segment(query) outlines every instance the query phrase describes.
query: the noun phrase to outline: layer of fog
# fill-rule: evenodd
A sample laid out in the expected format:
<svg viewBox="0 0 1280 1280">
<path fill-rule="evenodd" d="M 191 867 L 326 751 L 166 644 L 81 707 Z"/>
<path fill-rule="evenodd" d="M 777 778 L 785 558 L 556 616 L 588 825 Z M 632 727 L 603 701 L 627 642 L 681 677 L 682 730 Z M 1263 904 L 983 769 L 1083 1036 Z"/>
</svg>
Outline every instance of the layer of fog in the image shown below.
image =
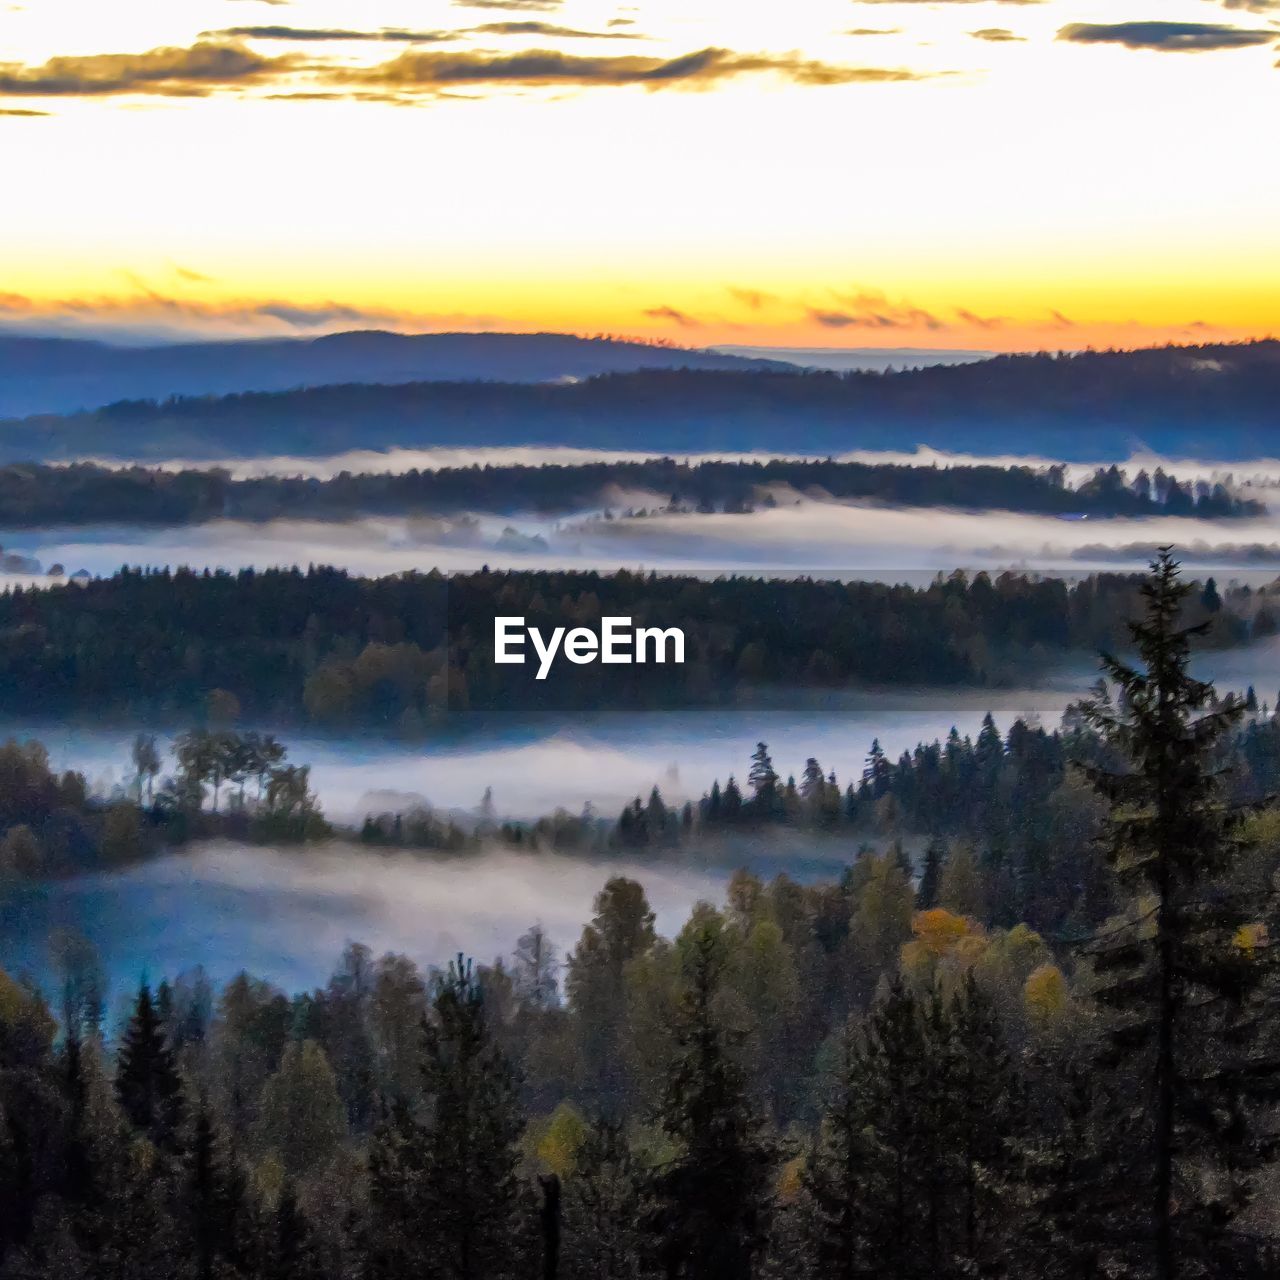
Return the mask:
<svg viewBox="0 0 1280 1280">
<path fill-rule="evenodd" d="M 640 569 L 660 572 L 745 573 L 889 578 L 957 568 L 1081 573 L 1093 568 L 1143 567 L 1156 545 L 1172 542 L 1200 566 L 1212 569 L 1280 567 L 1280 511 L 1251 519 L 1217 520 L 1160 516 L 1137 519 L 1070 519 L 1014 513 L 898 508 L 781 494 L 779 505 L 736 514 L 667 513 L 605 520 L 596 511 L 558 519 L 534 516 L 382 517 L 336 522 L 285 519 L 262 523 L 225 520 L 179 527 L 86 526 L 35 530 L 0 530 L 0 545 L 24 571 L 0 575 L 4 585 L 48 581 L 44 575 L 56 563 L 69 574 L 110 575 L 123 564 L 226 569 L 321 564 L 338 565 L 356 574 L 377 576 L 411 570 L 474 571 L 483 566 L 512 569 Z M 661 509 L 662 495 L 633 492 L 606 495 L 621 508 Z"/>
<path fill-rule="evenodd" d="M 453 859 L 385 853 L 339 843 L 288 851 L 215 842 L 115 874 L 85 877 L 34 892 L 0 918 L 0 968 L 45 970 L 43 950 L 54 927 L 72 928 L 96 941 L 118 991 L 147 973 L 156 979 L 202 963 L 216 979 L 246 968 L 293 989 L 322 982 L 348 939 L 408 953 L 423 964 L 440 964 L 459 949 L 485 960 L 507 952 L 526 926 L 540 920 L 562 947 L 570 945 L 590 913 L 592 896 L 610 874 L 632 874 L 647 887 L 663 932 L 673 933 L 697 899 L 719 900 L 731 867 L 745 863 L 768 875 L 785 868 L 802 879 L 827 874 L 851 852 L 844 843 L 809 847 L 799 837 L 674 861 L 569 858 L 496 851 Z M 955 728 L 972 736 L 989 706 L 1003 730 L 1018 716 L 1052 727 L 1093 676 L 1083 661 L 1033 690 L 868 694 L 835 698 L 809 709 L 733 709 L 459 721 L 446 739 L 418 747 L 363 739 L 288 737 L 292 759 L 311 763 L 320 800 L 333 816 L 355 821 L 366 811 L 425 803 L 464 814 L 475 811 L 487 785 L 499 814 L 530 816 L 591 801 L 606 816 L 657 784 L 672 801 L 700 795 L 714 777 L 743 776 L 755 741 L 765 739 L 781 772 L 798 774 L 810 754 L 843 779 L 858 778 L 872 737 L 892 756 Z M 0 733 L 44 740 L 55 766 L 82 768 L 103 794 L 126 781 L 130 733 L 124 730 L 9 724 Z M 1254 684 L 1263 699 L 1275 697 L 1280 641 L 1196 659 L 1196 672 L 1227 690 Z"/>
<path fill-rule="evenodd" d="M 973 736 L 990 709 L 1003 731 L 1016 717 L 1054 729 L 1068 704 L 1083 695 L 1097 675 L 1096 663 L 1082 657 L 1026 689 L 868 692 L 778 696 L 780 705 L 702 710 L 606 711 L 504 716 L 458 715 L 434 738 L 418 745 L 364 735 L 341 737 L 282 731 L 292 761 L 311 765 L 313 786 L 326 813 L 337 822 L 358 823 L 369 813 L 404 811 L 421 804 L 463 817 L 476 813 L 488 787 L 497 816 L 530 819 L 564 808 L 577 813 L 587 804 L 609 817 L 656 785 L 673 804 L 702 796 L 714 779 L 745 778 L 750 755 L 759 740 L 768 742 L 780 773 L 800 775 L 810 755 L 844 781 L 859 778 L 873 738 L 893 757 L 923 741 L 945 738 L 951 728 Z M 81 770 L 101 796 L 128 782 L 132 728 L 0 722 L 0 736 L 37 739 L 46 745 L 54 768 Z M 1227 691 L 1255 685 L 1259 697 L 1273 702 L 1280 679 L 1280 639 L 1196 658 L 1195 671 Z"/>
<path fill-rule="evenodd" d="M 46 947 L 53 929 L 69 929 L 94 942 L 116 994 L 148 975 L 153 982 L 201 964 L 215 981 L 224 981 L 243 969 L 297 991 L 323 982 L 348 941 L 363 941 L 378 954 L 391 951 L 407 954 L 424 967 L 444 964 L 460 950 L 484 962 L 509 954 L 520 934 L 539 921 L 562 951 L 571 946 L 590 916 L 593 898 L 611 874 L 631 875 L 643 882 L 662 932 L 675 933 L 697 900 L 721 900 L 726 872 L 493 851 L 459 860 L 385 854 L 339 843 L 293 851 L 218 841 L 115 874 L 89 876 L 51 886 L 26 898 L 0 939 L 0 969 L 48 974 Z"/>
<path fill-rule="evenodd" d="M 802 460 L 813 456 L 800 449 L 788 451 L 664 453 L 642 450 L 610 450 L 550 445 L 542 446 L 509 446 L 363 449 L 318 456 L 288 455 L 249 458 L 231 457 L 210 461 L 175 457 L 146 465 L 168 470 L 221 468 L 237 479 L 277 475 L 328 479 L 345 471 L 352 473 L 395 473 L 475 466 L 581 465 L 586 463 L 644 461 L 669 456 L 690 464 L 706 461 Z M 1039 469 L 1061 464 L 1069 484 L 1077 485 L 1110 462 L 1066 463 L 1040 454 L 973 454 L 920 446 L 903 450 L 851 450 L 832 455 L 839 461 L 916 466 L 1028 466 Z M 1115 464 L 1132 476 L 1142 469 L 1152 473 L 1159 467 L 1180 481 L 1227 481 L 1237 486 L 1271 487 L 1280 484 L 1280 458 L 1264 458 L 1228 463 L 1166 457 L 1142 448 Z M 108 466 L 133 466 L 134 462 L 103 456 L 82 459 Z"/>
</svg>

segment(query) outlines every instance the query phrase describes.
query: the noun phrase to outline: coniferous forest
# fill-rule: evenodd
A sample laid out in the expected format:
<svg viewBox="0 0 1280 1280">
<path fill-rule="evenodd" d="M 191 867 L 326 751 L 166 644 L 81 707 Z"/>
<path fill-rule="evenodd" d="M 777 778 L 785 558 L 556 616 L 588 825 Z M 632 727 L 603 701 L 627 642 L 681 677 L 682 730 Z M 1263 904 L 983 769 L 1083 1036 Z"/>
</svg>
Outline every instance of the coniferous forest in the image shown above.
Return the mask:
<svg viewBox="0 0 1280 1280">
<path fill-rule="evenodd" d="M 446 714 L 476 709 L 712 705 L 772 688 L 829 691 L 869 686 L 997 687 L 1035 678 L 1064 661 L 1091 664 L 1097 649 L 1127 647 L 1126 621 L 1140 604 L 1141 574 L 1098 574 L 1072 582 L 1013 573 L 952 573 L 919 588 L 866 581 L 672 576 L 637 572 L 491 571 L 445 576 L 435 572 L 366 579 L 330 567 L 236 572 L 126 569 L 107 579 L 14 590 L 0 597 L 0 698 L 12 713 L 163 717 L 185 724 L 228 695 L 248 718 L 282 724 L 377 727 L 390 733 L 419 734 Z M 632 617 L 635 626 L 680 627 L 687 638 L 685 663 L 616 666 L 557 664 L 546 680 L 535 679 L 535 666 L 497 666 L 492 633 L 497 615 L 516 615 L 548 634 L 557 626 L 599 628 L 603 616 Z M 1187 602 L 1192 620 L 1215 623 L 1196 644 L 1224 648 L 1273 635 L 1279 624 L 1273 588 L 1219 588 L 1210 577 Z"/>
<path fill-rule="evenodd" d="M 344 521 L 370 515 L 449 514 L 475 512 L 569 514 L 597 508 L 635 514 L 653 509 L 678 514 L 737 513 L 779 505 L 773 490 L 811 492 L 827 497 L 912 506 L 1007 510 L 1049 514 L 1141 517 L 1160 513 L 1205 519 L 1265 515 L 1265 504 L 1230 491 L 1222 482 L 1180 482 L 1160 468 L 1129 473 L 1112 464 L 1074 487 L 1066 483 L 1066 467 L 970 465 L 920 466 L 831 460 L 678 461 L 670 457 L 570 465 L 492 465 L 382 473 L 341 473 L 330 478 L 271 475 L 234 479 L 226 470 L 168 470 L 79 463 L 68 465 L 11 464 L 0 468 L 0 528 L 107 522 L 178 525 L 227 518 L 261 521 L 285 517 Z M 618 491 L 651 492 L 651 502 L 623 504 L 609 497 Z"/>
<path fill-rule="evenodd" d="M 723 903 L 697 905 L 675 937 L 661 937 L 642 883 L 614 875 L 567 955 L 535 924 L 497 961 L 442 956 L 436 969 L 351 944 L 323 988 L 287 993 L 246 972 L 215 988 L 199 970 L 145 976 L 116 1026 L 100 964 L 84 939 L 59 937 L 48 974 L 0 978 L 0 1277 L 338 1278 L 673 1277 L 738 1280 L 772 1277 L 1258 1277 L 1280 1267 L 1276 1128 L 1280 1103 L 1280 979 L 1273 962 L 1280 819 L 1264 781 L 1265 721 L 1253 699 L 1224 695 L 1189 674 L 1190 647 L 1213 621 L 1166 553 L 1142 586 L 1128 648 L 1104 659 L 1104 680 L 1065 736 L 998 735 L 892 763 L 872 752 L 866 777 L 838 795 L 868 809 L 880 830 L 929 828 L 917 787 L 934 787 L 935 837 L 917 854 L 898 840 L 850 844 L 846 870 L 824 884 L 735 874 Z M 1028 856 L 1000 816 L 1038 776 L 1075 797 L 1048 863 Z M 818 822 L 831 797 L 819 767 L 792 788 L 761 747 L 744 784 L 764 838 L 804 796 Z M 257 742 L 263 788 L 282 773 L 284 756 Z M 1071 899 L 1064 911 L 1037 904 L 1037 888 L 1053 882 Z M 256 786 L 251 762 L 231 788 Z M 140 751 L 138 793 L 152 775 Z"/>
</svg>

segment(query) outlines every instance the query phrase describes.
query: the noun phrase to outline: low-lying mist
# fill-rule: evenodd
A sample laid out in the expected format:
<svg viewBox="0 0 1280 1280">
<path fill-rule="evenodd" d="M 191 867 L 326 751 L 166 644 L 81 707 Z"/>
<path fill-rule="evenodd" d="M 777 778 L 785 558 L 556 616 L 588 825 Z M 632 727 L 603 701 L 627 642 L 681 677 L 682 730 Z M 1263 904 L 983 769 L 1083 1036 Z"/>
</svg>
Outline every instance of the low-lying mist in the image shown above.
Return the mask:
<svg viewBox="0 0 1280 1280">
<path fill-rule="evenodd" d="M 368 735 L 325 735 L 281 728 L 291 761 L 311 765 L 311 783 L 327 816 L 340 823 L 359 824 L 368 813 L 404 811 L 422 805 L 463 817 L 477 813 L 487 788 L 497 817 L 532 820 L 561 808 L 577 814 L 586 803 L 607 818 L 656 785 L 670 804 L 699 799 L 715 779 L 744 778 L 756 742 L 767 741 L 781 776 L 800 776 L 810 755 L 844 782 L 859 779 L 873 738 L 894 758 L 920 742 L 945 738 L 951 728 L 975 736 L 988 709 L 1003 731 L 1016 718 L 1056 728 L 1067 705 L 1085 694 L 1098 673 L 1096 663 L 1083 657 L 1046 674 L 1035 688 L 915 691 L 902 689 L 798 694 L 780 690 L 771 704 L 695 710 L 609 711 L 506 715 L 456 714 L 425 742 L 408 742 Z M 0 737 L 34 738 L 46 744 L 53 768 L 83 771 L 97 793 L 105 796 L 129 779 L 129 750 L 136 727 L 0 722 Z M 1255 686 L 1259 698 L 1274 703 L 1280 679 L 1280 637 L 1241 649 L 1205 652 L 1194 661 L 1194 671 L 1225 691 Z"/>
<path fill-rule="evenodd" d="M 629 875 L 643 883 L 662 931 L 674 934 L 698 899 L 720 900 L 728 873 L 619 860 L 598 861 L 494 851 L 455 860 L 375 852 L 342 843 L 288 850 L 218 841 L 116 874 L 83 877 L 28 894 L 0 939 L 0 970 L 47 972 L 46 948 L 55 929 L 71 930 L 94 943 L 116 994 L 135 986 L 144 975 L 154 982 L 201 964 L 215 981 L 224 981 L 243 969 L 295 991 L 323 983 L 348 941 L 363 941 L 376 952 L 403 952 L 423 966 L 444 964 L 460 950 L 484 962 L 509 954 L 520 934 L 539 921 L 562 952 L 573 944 L 592 913 L 592 899 L 611 875 Z"/>
<path fill-rule="evenodd" d="M 1197 567 L 1280 569 L 1280 512 L 1253 519 L 1210 520 L 1185 517 L 1070 519 L 992 511 L 979 513 L 938 508 L 895 508 L 782 494 L 779 505 L 739 514 L 660 514 L 605 520 L 597 512 L 556 519 L 479 513 L 469 517 L 380 517 L 341 522 L 282 520 L 260 523 L 225 520 L 177 527 L 97 526 L 0 532 L 4 552 L 37 560 L 45 572 L 56 563 L 68 574 L 108 575 L 124 564 L 227 569 L 331 563 L 365 577 L 436 568 L 446 572 L 476 571 L 484 565 L 509 569 L 574 568 L 608 570 L 625 567 L 663 572 L 800 574 L 900 578 L 957 568 L 1082 573 L 1095 568 L 1144 567 L 1151 547 L 1165 543 L 1195 546 Z M 620 506 L 658 508 L 664 500 L 659 494 L 616 494 Z M 0 578 L 7 585 L 48 580 L 26 571 Z"/>
<path fill-rule="evenodd" d="M 279 475 L 329 479 L 344 471 L 355 473 L 392 473 L 474 466 L 528 466 L 640 461 L 673 456 L 684 462 L 789 460 L 815 456 L 801 449 L 786 451 L 660 453 L 649 450 L 607 450 L 560 445 L 359 449 L 328 455 L 286 455 L 246 458 L 233 456 L 215 460 L 173 457 L 146 465 L 172 470 L 221 468 L 237 479 Z M 831 455 L 838 461 L 924 466 L 1064 467 L 1067 484 L 1077 485 L 1111 462 L 1063 462 L 1039 454 L 982 454 L 946 451 L 924 446 L 905 450 L 851 450 Z M 1280 486 L 1280 458 L 1261 458 L 1229 463 L 1167 457 L 1141 448 L 1116 465 L 1129 474 L 1160 469 L 1181 481 L 1224 481 L 1248 487 Z M 80 459 L 108 466 L 135 466 L 131 460 L 99 456 Z"/>
</svg>

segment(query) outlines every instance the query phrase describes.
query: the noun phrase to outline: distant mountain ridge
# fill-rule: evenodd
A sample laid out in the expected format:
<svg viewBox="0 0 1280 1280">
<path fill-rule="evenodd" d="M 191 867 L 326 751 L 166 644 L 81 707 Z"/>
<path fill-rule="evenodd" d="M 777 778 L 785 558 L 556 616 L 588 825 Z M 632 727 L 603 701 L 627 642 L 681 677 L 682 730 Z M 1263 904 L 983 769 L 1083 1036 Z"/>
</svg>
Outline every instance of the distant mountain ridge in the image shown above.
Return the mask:
<svg viewBox="0 0 1280 1280">
<path fill-rule="evenodd" d="M 881 374 L 668 369 L 606 374 L 568 385 L 428 381 L 394 386 L 345 385 L 282 393 L 113 404 L 91 413 L 0 422 L 0 461 L 96 456 L 141 459 L 334 454 L 357 448 L 508 445 L 561 445 L 674 453 L 757 450 L 822 455 L 857 449 L 904 449 L 919 445 L 954 451 L 1055 457 L 1070 461 L 1119 461 L 1144 446 L 1166 455 L 1228 461 L 1280 454 L 1280 342 L 1269 340 L 1233 345 L 1153 348 L 1127 352 L 1000 356 L 980 363 Z"/>
<path fill-rule="evenodd" d="M 266 339 L 131 347 L 78 339 L 0 335 L 0 418 L 88 410 L 119 400 L 163 399 L 176 395 L 219 395 L 252 391 L 268 392 L 342 383 L 399 384 L 433 380 L 527 383 L 584 378 L 608 372 L 629 372 L 649 368 L 693 368 L 711 370 L 788 369 L 785 363 L 699 349 L 689 349 L 609 338 L 585 338 L 555 333 L 440 333 L 408 335 L 382 331 L 362 330 L 311 338 Z"/>
</svg>

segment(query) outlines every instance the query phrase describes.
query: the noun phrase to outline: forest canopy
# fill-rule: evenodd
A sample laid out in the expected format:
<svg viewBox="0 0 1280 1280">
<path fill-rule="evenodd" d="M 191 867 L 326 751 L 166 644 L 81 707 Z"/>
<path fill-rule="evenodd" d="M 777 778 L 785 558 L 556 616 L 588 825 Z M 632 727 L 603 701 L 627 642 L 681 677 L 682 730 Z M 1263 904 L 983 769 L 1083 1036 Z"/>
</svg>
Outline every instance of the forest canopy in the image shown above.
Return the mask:
<svg viewBox="0 0 1280 1280">
<path fill-rule="evenodd" d="M 813 884 L 735 873 L 720 905 L 697 903 L 675 937 L 663 937 L 641 882 L 611 875 L 576 941 L 565 952 L 536 922 L 490 965 L 458 957 L 423 970 L 413 958 L 349 944 L 325 986 L 291 994 L 245 971 L 216 986 L 199 967 L 135 987 L 120 1025 L 109 1024 L 103 964 L 88 939 L 62 931 L 38 980 L 0 972 L 0 1272 L 5 1280 L 494 1280 L 818 1280 L 995 1277 L 1267 1280 L 1280 1260 L 1277 1184 L 1280 982 L 1269 940 L 1276 930 L 1280 832 L 1275 808 L 1235 802 L 1221 755 L 1250 708 L 1189 674 L 1195 591 L 1162 555 L 1131 631 L 1134 660 L 1104 659 L 1106 679 L 1079 717 L 1100 750 L 1077 764 L 1074 782 L 1093 799 L 1092 831 L 1062 834 L 1091 889 L 1064 934 L 1004 921 L 990 887 L 1005 850 L 956 844 L 915 863 L 900 846 L 861 850 L 836 879 Z M 748 777 L 758 800 L 779 782 L 762 747 Z M 987 765 L 1005 749 L 988 734 Z"/>
<path fill-rule="evenodd" d="M 623 572 L 482 572 L 445 577 L 436 573 L 361 579 L 331 568 L 226 572 L 124 570 L 108 579 L 13 591 L 0 597 L 0 694 L 11 711 L 171 718 L 185 723 L 205 710 L 215 693 L 230 694 L 247 719 L 266 722 L 380 726 L 391 732 L 418 733 L 446 714 L 475 709 L 712 704 L 771 688 L 843 689 L 869 686 L 996 686 L 1042 673 L 1055 663 L 1126 643 L 1125 621 L 1140 604 L 1141 575 L 1094 575 L 1072 583 L 1013 574 L 941 577 L 924 587 L 810 579 L 702 578 Z M 631 617 L 635 627 L 683 628 L 686 640 L 685 664 L 615 666 L 558 664 L 546 681 L 535 680 L 536 666 L 498 666 L 493 659 L 493 620 L 516 615 L 548 634 L 557 626 L 598 628 L 604 615 Z M 1208 645 L 1227 646 L 1276 633 L 1271 593 L 1244 587 L 1221 593 L 1209 578 L 1190 606 L 1197 617 L 1216 620 Z"/>
<path fill-rule="evenodd" d="M 742 512 L 796 500 L 800 495 L 910 506 L 1006 510 L 1041 514 L 1139 517 L 1160 514 L 1214 518 L 1263 515 L 1263 503 L 1235 495 L 1223 483 L 1180 482 L 1159 468 L 1127 474 L 1116 467 L 1101 468 L 1077 487 L 1066 484 L 1064 467 L 918 466 L 827 460 L 709 461 L 690 463 L 667 457 L 638 461 L 529 466 L 479 466 L 385 473 L 342 473 L 327 480 L 277 475 L 234 480 L 225 470 L 111 468 L 88 463 L 54 466 L 11 464 L 0 468 L 0 529 L 102 523 L 182 525 L 218 519 L 267 520 L 282 518 L 341 520 L 377 515 L 533 512 L 553 516 L 604 510 L 635 515 L 637 509 L 682 513 Z"/>
</svg>

